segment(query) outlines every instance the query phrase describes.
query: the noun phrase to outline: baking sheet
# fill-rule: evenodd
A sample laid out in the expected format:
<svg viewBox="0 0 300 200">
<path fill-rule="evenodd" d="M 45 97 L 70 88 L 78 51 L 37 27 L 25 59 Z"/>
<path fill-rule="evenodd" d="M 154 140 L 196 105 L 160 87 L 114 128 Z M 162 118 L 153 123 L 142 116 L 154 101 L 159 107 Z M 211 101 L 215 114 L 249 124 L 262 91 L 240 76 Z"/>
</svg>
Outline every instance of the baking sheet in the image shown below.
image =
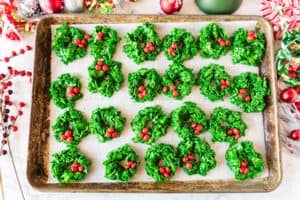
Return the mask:
<svg viewBox="0 0 300 200">
<path fill-rule="evenodd" d="M 145 144 L 133 143 L 131 140 L 134 136 L 130 126 L 131 121 L 138 111 L 148 106 L 161 105 L 162 109 L 168 114 L 174 109 L 180 106 L 186 101 L 193 101 L 209 115 L 215 107 L 220 106 L 234 110 L 241 111 L 238 107 L 230 103 L 228 98 L 224 101 L 211 102 L 199 92 L 199 87 L 193 87 L 192 93 L 181 101 L 172 99 L 162 95 L 158 95 L 152 102 L 140 103 L 135 103 L 129 96 L 127 79 L 128 73 L 136 71 L 142 67 L 156 69 L 162 75 L 170 63 L 162 53 L 157 58 L 153 63 L 149 61 L 138 65 L 131 60 L 122 52 L 122 48 L 125 42 L 124 38 L 125 32 L 132 32 L 140 23 L 134 23 L 128 24 L 124 24 L 106 24 L 110 27 L 116 30 L 122 39 L 118 45 L 116 53 L 113 59 L 122 63 L 122 69 L 125 78 L 125 82 L 119 91 L 114 94 L 111 98 L 104 97 L 99 94 L 92 94 L 87 90 L 88 78 L 87 67 L 94 61 L 89 52 L 86 57 L 68 65 L 63 64 L 53 51 L 51 55 L 51 81 L 55 80 L 63 73 L 71 73 L 77 75 L 80 79 L 82 83 L 82 91 L 84 95 L 83 99 L 77 101 L 75 108 L 82 111 L 89 121 L 92 111 L 98 107 L 104 107 L 113 106 L 122 111 L 122 115 L 126 117 L 127 121 L 124 130 L 121 134 L 121 137 L 105 143 L 99 143 L 94 135 L 90 135 L 82 140 L 79 146 L 80 151 L 82 152 L 92 160 L 92 166 L 89 174 L 83 182 L 111 182 L 111 180 L 104 178 L 105 169 L 102 163 L 105 159 L 108 152 L 121 146 L 128 143 L 135 149 L 141 160 L 141 164 L 136 175 L 130 181 L 153 181 L 152 177 L 146 175 L 144 156 L 146 151 L 149 146 Z M 211 143 L 211 133 L 206 132 L 200 135 L 200 138 L 204 138 L 209 142 L 216 153 L 217 167 L 209 172 L 207 176 L 195 175 L 189 176 L 184 173 L 182 168 L 179 168 L 172 180 L 184 181 L 189 180 L 215 180 L 219 179 L 230 180 L 234 179 L 233 173 L 229 169 L 226 164 L 225 153 L 228 147 L 228 143 Z M 243 113 L 243 119 L 249 127 L 246 131 L 246 136 L 241 138 L 241 140 L 249 140 L 253 142 L 256 150 L 262 154 L 265 161 L 265 148 L 264 127 L 262 113 Z M 216 63 L 225 67 L 229 74 L 234 75 L 249 71 L 258 73 L 258 67 L 248 66 L 238 64 L 234 65 L 231 60 L 231 52 L 226 56 L 222 57 L 218 60 L 200 58 L 199 53 L 192 59 L 183 64 L 187 67 L 192 68 L 194 73 L 198 73 L 199 69 L 211 63 Z M 197 22 L 195 23 L 156 23 L 155 26 L 161 38 L 172 31 L 173 27 L 184 28 L 195 36 L 198 36 L 200 29 L 208 24 L 207 22 Z M 219 25 L 227 31 L 230 36 L 235 30 L 241 27 L 251 30 L 255 29 L 257 21 L 240 21 L 238 22 L 218 22 Z M 167 135 L 159 139 L 156 143 L 167 143 L 172 144 L 176 147 L 180 139 L 171 127 L 168 130 Z M 50 130 L 50 144 L 49 149 L 50 155 L 56 152 L 65 148 L 65 144 L 59 143 L 55 140 L 53 132 Z M 51 100 L 50 109 L 50 124 L 54 124 L 56 117 L 64 111 L 54 105 Z M 92 32 L 95 26 L 94 24 L 78 25 L 74 24 L 73 26 L 80 28 L 88 33 Z M 57 182 L 51 174 L 48 182 L 53 183 Z M 268 174 L 267 166 L 261 176 L 265 178 Z M 51 26 L 53 38 L 57 24 Z M 49 171 L 51 171 L 51 162 L 49 162 Z M 51 155 L 48 159 L 52 159 Z"/>
<path fill-rule="evenodd" d="M 281 162 L 278 129 L 276 82 L 276 73 L 274 65 L 274 54 L 272 28 L 263 18 L 255 16 L 204 16 L 190 15 L 186 16 L 142 15 L 71 15 L 53 15 L 43 18 L 37 27 L 33 84 L 29 145 L 28 150 L 27 175 L 29 183 L 38 190 L 48 192 L 52 191 L 75 192 L 265 192 L 275 189 L 281 181 Z M 180 168 L 170 182 L 156 184 L 144 171 L 144 160 L 143 155 L 148 145 L 140 144 L 135 144 L 130 141 L 133 136 L 129 125 L 131 120 L 138 110 L 150 105 L 160 104 L 166 113 L 179 106 L 185 101 L 191 100 L 195 102 L 209 115 L 215 106 L 225 106 L 234 110 L 240 110 L 235 106 L 229 103 L 228 98 L 223 102 L 212 103 L 199 93 L 198 87 L 194 87 L 192 93 L 182 101 L 173 100 L 161 95 L 157 96 L 153 102 L 136 104 L 131 101 L 126 88 L 127 75 L 131 71 L 136 71 L 140 68 L 120 52 L 124 41 L 118 44 L 118 50 L 113 60 L 122 61 L 125 78 L 125 82 L 121 90 L 110 99 L 84 91 L 84 98 L 77 102 L 76 109 L 83 111 L 88 119 L 92 110 L 98 107 L 105 107 L 111 105 L 115 105 L 127 119 L 126 127 L 120 138 L 107 143 L 98 143 L 95 136 L 89 135 L 79 145 L 80 150 L 93 160 L 91 172 L 83 182 L 68 184 L 59 184 L 53 178 L 49 169 L 49 164 L 52 154 L 65 148 L 64 144 L 55 141 L 51 132 L 53 121 L 62 111 L 53 105 L 49 95 L 50 83 L 63 73 L 68 72 L 79 74 L 84 89 L 87 84 L 87 68 L 93 60 L 88 56 L 64 67 L 51 50 L 52 33 L 55 27 L 66 22 L 90 32 L 96 24 L 107 24 L 113 28 L 122 29 L 117 31 L 122 37 L 128 28 L 130 32 L 139 24 L 146 22 L 156 23 L 158 32 L 163 35 L 169 32 L 172 27 L 176 26 L 185 28 L 196 36 L 200 27 L 212 22 L 217 22 L 231 34 L 235 27 L 241 27 L 258 28 L 265 34 L 267 41 L 266 53 L 261 67 L 257 68 L 231 64 L 229 55 L 213 62 L 222 65 L 230 63 L 224 67 L 232 75 L 236 75 L 243 71 L 250 71 L 267 76 L 271 90 L 271 95 L 267 97 L 267 106 L 263 113 L 243 114 L 243 118 L 249 127 L 245 135 L 241 140 L 252 140 L 256 150 L 262 153 L 267 167 L 260 177 L 243 181 L 234 180 L 232 175 L 225 163 L 224 156 L 227 144 L 210 142 L 210 133 L 205 133 L 200 136 L 208 141 L 216 152 L 217 167 L 209 172 L 208 176 L 203 177 L 199 175 L 186 176 Z M 103 177 L 104 171 L 102 163 L 106 156 L 106 152 L 125 143 L 131 144 L 140 156 L 142 163 L 136 175 L 128 184 L 107 180 Z M 149 68 L 154 67 L 161 74 L 171 62 L 166 60 L 162 52 L 155 62 L 146 62 L 140 65 Z M 197 55 L 191 60 L 184 63 L 187 67 L 193 68 L 195 74 L 202 67 L 212 62 L 212 60 L 204 60 Z M 179 140 L 176 134 L 169 128 L 167 136 L 161 138 L 157 143 L 161 142 L 177 144 Z"/>
</svg>

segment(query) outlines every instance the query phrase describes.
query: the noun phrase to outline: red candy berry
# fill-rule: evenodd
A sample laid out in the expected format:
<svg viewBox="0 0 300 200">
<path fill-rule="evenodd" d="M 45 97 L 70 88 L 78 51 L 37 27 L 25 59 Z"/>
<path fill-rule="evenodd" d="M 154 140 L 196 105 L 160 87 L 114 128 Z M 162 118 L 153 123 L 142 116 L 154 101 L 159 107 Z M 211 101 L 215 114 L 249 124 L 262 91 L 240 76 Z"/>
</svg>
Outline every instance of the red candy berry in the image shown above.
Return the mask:
<svg viewBox="0 0 300 200">
<path fill-rule="evenodd" d="M 289 135 L 288 137 L 292 139 L 293 140 L 300 141 L 300 130 L 292 130 Z"/>
<path fill-rule="evenodd" d="M 297 95 L 298 95 L 296 90 L 294 89 L 295 88 L 289 87 L 285 89 L 280 93 L 280 97 L 281 101 L 285 102 L 286 103 L 294 103 L 297 99 Z"/>
<path fill-rule="evenodd" d="M 185 167 L 188 169 L 192 169 L 193 168 L 193 164 L 189 162 L 187 163 L 186 163 Z"/>
</svg>

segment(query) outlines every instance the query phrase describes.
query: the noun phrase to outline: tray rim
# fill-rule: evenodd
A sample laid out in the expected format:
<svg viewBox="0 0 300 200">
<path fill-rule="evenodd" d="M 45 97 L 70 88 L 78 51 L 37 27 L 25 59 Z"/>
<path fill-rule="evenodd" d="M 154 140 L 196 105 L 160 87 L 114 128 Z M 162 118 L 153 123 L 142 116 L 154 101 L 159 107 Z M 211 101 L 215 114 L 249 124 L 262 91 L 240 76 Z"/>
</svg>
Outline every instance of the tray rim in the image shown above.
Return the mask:
<svg viewBox="0 0 300 200">
<path fill-rule="evenodd" d="M 282 175 L 280 149 L 278 129 L 277 93 L 276 95 L 277 81 L 276 72 L 274 62 L 274 42 L 271 25 L 265 19 L 259 16 L 255 16 L 247 15 L 243 16 L 233 15 L 207 15 L 203 16 L 197 15 L 172 15 L 168 16 L 160 15 L 128 15 L 120 14 L 99 15 L 77 14 L 54 14 L 54 15 L 43 17 L 38 24 L 36 32 L 36 44 L 34 60 L 34 70 L 32 94 L 32 105 L 30 121 L 30 132 L 28 149 L 27 172 L 27 179 L 31 186 L 41 191 L 50 192 L 180 192 L 184 193 L 189 192 L 268 192 L 273 190 L 280 184 Z M 263 68 L 261 73 L 266 74 L 270 78 L 269 83 L 272 92 L 267 101 L 272 102 L 264 112 L 264 115 L 271 115 L 271 120 L 263 118 L 265 123 L 270 126 L 272 133 L 267 134 L 265 129 L 265 138 L 266 146 L 267 159 L 269 170 L 269 175 L 264 178 L 257 178 L 243 182 L 239 181 L 228 181 L 224 180 L 208 181 L 174 181 L 158 184 L 150 182 L 109 183 L 79 183 L 69 184 L 47 183 L 47 170 L 45 166 L 47 162 L 44 157 L 49 155 L 41 150 L 48 147 L 47 139 L 48 135 L 47 129 L 44 125 L 45 121 L 49 123 L 49 119 L 41 116 L 47 112 L 47 108 L 38 110 L 34 107 L 45 108 L 40 104 L 46 101 L 50 101 L 49 97 L 41 95 L 48 88 L 39 87 L 39 83 L 47 83 L 47 77 L 40 76 L 40 74 L 49 73 L 50 69 L 45 69 L 49 64 L 49 55 L 51 55 L 51 48 L 49 49 L 49 34 L 44 34 L 43 28 L 49 31 L 51 25 L 58 24 L 65 22 L 70 24 L 129 23 L 140 23 L 148 21 L 155 23 L 166 22 L 192 22 L 205 21 L 209 22 L 228 21 L 256 21 L 266 29 L 267 49 L 263 65 L 270 69 Z M 43 119 L 44 123 L 37 123 L 35 120 L 41 118 Z"/>
</svg>

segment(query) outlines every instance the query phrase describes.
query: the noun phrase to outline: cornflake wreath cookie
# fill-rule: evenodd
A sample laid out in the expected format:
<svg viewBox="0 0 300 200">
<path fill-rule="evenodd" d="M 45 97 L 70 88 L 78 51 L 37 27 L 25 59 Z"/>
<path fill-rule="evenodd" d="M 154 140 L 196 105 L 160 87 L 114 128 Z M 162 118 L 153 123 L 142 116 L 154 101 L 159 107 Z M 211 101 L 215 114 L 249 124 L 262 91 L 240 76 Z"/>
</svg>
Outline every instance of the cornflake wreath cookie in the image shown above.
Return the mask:
<svg viewBox="0 0 300 200">
<path fill-rule="evenodd" d="M 226 55 L 229 51 L 231 48 L 231 43 L 229 38 L 225 30 L 215 23 L 210 23 L 212 24 L 209 24 L 205 27 L 199 30 L 200 34 L 198 38 L 198 44 L 200 51 L 200 56 L 204 58 L 209 58 L 218 59 L 222 56 Z"/>
<path fill-rule="evenodd" d="M 139 102 L 152 101 L 159 92 L 160 94 L 161 88 L 161 79 L 159 75 L 156 71 L 155 69 L 149 69 L 143 68 L 137 71 L 138 72 L 129 73 L 128 78 L 128 87 L 129 93 L 135 102 Z"/>
<path fill-rule="evenodd" d="M 70 147 L 69 149 L 53 154 L 53 159 L 51 163 L 51 171 L 53 175 L 53 177 L 57 179 L 60 183 L 72 183 L 77 182 L 82 180 L 88 175 L 91 164 L 91 160 L 81 153 L 77 151 L 76 147 Z"/>
<path fill-rule="evenodd" d="M 266 41 L 263 33 L 257 30 L 253 31 L 249 31 L 243 28 L 239 29 L 233 33 L 232 44 L 233 48 L 232 49 L 232 59 L 233 63 L 237 63 L 254 66 L 259 66 L 264 58 Z"/>
<path fill-rule="evenodd" d="M 245 135 L 245 130 L 247 129 L 247 125 L 245 123 L 242 118 L 242 113 L 237 111 L 233 111 L 226 108 L 218 107 L 214 109 L 209 122 L 209 132 L 211 133 L 213 142 L 227 142 L 231 144 L 235 144 L 239 138 Z"/>
<path fill-rule="evenodd" d="M 225 71 L 224 67 L 216 64 L 209 64 L 209 66 L 204 67 L 199 71 L 197 81 L 196 79 L 196 84 L 199 85 L 200 92 L 210 100 L 212 101 L 223 100 L 223 99 L 226 95 L 230 94 L 232 86 L 231 82 L 232 80 L 231 76 Z"/>
<path fill-rule="evenodd" d="M 178 148 L 179 157 L 181 161 L 181 166 L 182 166 L 185 173 L 189 175 L 199 174 L 203 176 L 207 175 L 207 172 L 212 169 L 216 167 L 216 164 L 215 153 L 211 148 L 209 144 L 204 140 L 197 138 L 189 138 L 191 139 L 183 140 L 179 143 Z"/>
<path fill-rule="evenodd" d="M 146 152 L 145 158 L 146 164 L 146 171 L 147 175 L 151 176 L 155 181 L 156 182 L 163 182 L 170 181 L 170 180 L 174 175 L 179 167 L 180 161 L 178 157 L 177 153 L 175 149 L 172 145 L 168 144 L 157 144 L 159 145 L 154 145 L 149 147 Z"/>
<path fill-rule="evenodd" d="M 182 138 L 188 138 L 196 136 L 202 133 L 206 130 L 207 130 L 208 126 L 206 115 L 195 103 L 191 102 L 185 102 L 181 107 L 177 108 L 171 112 L 171 125 L 175 132 Z"/>
<path fill-rule="evenodd" d="M 267 83 L 267 79 L 265 77 L 261 77 L 258 75 L 250 72 L 246 72 L 241 74 L 233 79 L 233 83 L 234 87 L 231 96 L 231 102 L 235 104 L 240 107 L 243 111 L 248 112 L 259 112 L 263 111 L 266 105 L 265 98 L 266 96 L 270 95 L 270 90 Z"/>
<path fill-rule="evenodd" d="M 89 125 L 91 133 L 95 135 L 96 135 L 97 138 L 99 142 L 104 142 L 109 141 L 115 138 L 119 137 L 124 128 L 126 120 L 117 109 L 111 106 L 110 107 L 104 108 L 98 108 L 93 111 L 91 117 L 90 125 Z"/>
<path fill-rule="evenodd" d="M 182 62 L 190 59 L 197 54 L 198 49 L 197 46 L 196 41 L 193 35 L 189 32 L 188 32 L 184 29 L 174 28 L 171 32 L 170 34 L 166 35 L 163 39 L 163 45 L 164 53 L 168 60 L 170 60 L 178 62 Z"/>
<path fill-rule="evenodd" d="M 83 94 L 80 92 L 81 88 L 81 84 L 79 78 L 74 75 L 72 75 L 67 73 L 59 76 L 55 81 L 51 83 L 50 88 L 50 95 L 55 105 L 56 105 L 60 108 L 65 108 L 70 107 L 68 108 L 73 108 L 75 104 L 75 102 L 83 97 Z"/>
<path fill-rule="evenodd" d="M 63 142 L 68 145 L 77 145 L 81 140 L 83 138 L 89 134 L 88 123 L 86 119 L 82 113 L 80 111 L 72 109 L 69 109 L 62 114 L 57 117 L 54 124 L 52 125 L 52 129 L 54 133 L 55 139 L 59 142 Z"/>
<path fill-rule="evenodd" d="M 166 96 L 180 100 L 184 97 L 190 94 L 193 86 L 195 82 L 195 78 L 193 73 L 191 69 L 185 67 L 181 64 L 177 63 L 172 63 L 169 67 L 165 72 L 162 78 L 162 82 L 163 86 L 162 88 L 163 94 L 167 95 Z"/>
<path fill-rule="evenodd" d="M 64 64 L 68 64 L 72 62 L 77 59 L 84 57 L 86 54 L 88 40 L 90 36 L 83 31 L 77 28 L 68 26 L 67 24 L 62 24 L 62 25 L 57 28 L 56 28 L 54 36 L 52 43 L 52 48 L 56 54 Z"/>
<path fill-rule="evenodd" d="M 136 174 L 138 166 L 140 165 L 140 161 L 137 155 L 133 149 L 127 144 L 123 145 L 125 146 L 120 147 L 117 149 L 109 152 L 106 159 L 103 163 L 105 167 L 105 177 L 112 180 L 117 180 L 125 182 L 127 182 Z M 123 162 L 124 164 L 121 163 Z"/>
<path fill-rule="evenodd" d="M 119 90 L 121 86 L 124 81 L 124 77 L 121 68 L 121 63 L 116 61 L 108 60 L 103 60 L 99 59 L 101 60 L 95 60 L 92 65 L 88 67 L 88 72 L 89 76 L 88 83 L 88 90 L 93 93 L 99 93 L 104 96 L 109 97 L 111 97 L 114 93 L 115 92 Z"/>
<path fill-rule="evenodd" d="M 252 179 L 260 175 L 261 173 L 264 169 L 264 162 L 262 157 L 260 153 L 256 152 L 253 146 L 252 142 L 246 141 L 245 141 L 230 147 L 229 148 L 226 152 L 225 156 L 227 163 L 228 166 L 233 172 L 236 180 L 244 180 L 248 178 L 252 178 Z"/>
<path fill-rule="evenodd" d="M 96 26 L 91 35 L 90 40 L 89 38 L 89 43 L 91 51 L 91 55 L 96 59 L 105 59 L 110 60 L 112 59 L 114 54 L 115 54 L 117 44 L 121 39 L 118 35 L 116 30 L 113 29 L 107 26 Z"/>
<path fill-rule="evenodd" d="M 161 51 L 161 43 L 162 43 L 157 32 L 156 32 L 154 24 L 148 23 L 144 23 L 144 24 L 139 26 L 131 33 L 126 33 L 125 37 L 126 43 L 123 47 L 123 52 L 131 59 L 137 64 L 139 64 L 145 61 L 151 61 L 155 60 L 157 56 Z"/>
<path fill-rule="evenodd" d="M 132 119 L 131 126 L 133 131 L 136 135 L 135 136 L 132 140 L 135 142 L 145 143 L 148 144 L 152 144 L 158 140 L 162 136 L 166 135 L 168 126 L 169 126 L 169 118 L 163 111 L 159 105 L 151 107 L 147 107 L 139 111 L 136 116 Z"/>
</svg>

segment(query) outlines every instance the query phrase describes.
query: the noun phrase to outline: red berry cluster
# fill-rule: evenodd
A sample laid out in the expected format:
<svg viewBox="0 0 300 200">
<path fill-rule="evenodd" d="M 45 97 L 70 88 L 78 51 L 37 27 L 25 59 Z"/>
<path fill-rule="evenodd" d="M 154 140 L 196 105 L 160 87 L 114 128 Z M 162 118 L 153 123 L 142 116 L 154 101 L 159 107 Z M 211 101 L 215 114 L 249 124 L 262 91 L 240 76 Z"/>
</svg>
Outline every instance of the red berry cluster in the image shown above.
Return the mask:
<svg viewBox="0 0 300 200">
<path fill-rule="evenodd" d="M 137 166 L 136 162 L 132 161 L 128 161 L 125 165 L 125 167 L 124 165 L 125 169 L 136 168 L 136 164 Z"/>
<path fill-rule="evenodd" d="M 12 91 L 13 83 L 11 79 L 16 77 L 18 76 L 22 77 L 27 76 L 31 77 L 32 75 L 31 71 L 19 70 L 13 69 L 12 67 L 8 67 L 8 71 L 7 74 L 2 73 L 1 75 L 0 73 L 0 116 L 1 114 L 0 121 L 0 129 L 2 134 L 2 138 L 0 148 L 0 156 L 3 155 L 7 154 L 7 152 L 4 148 L 7 143 L 8 139 L 8 138 L 12 132 L 16 132 L 18 131 L 18 127 L 16 124 L 17 119 L 24 114 L 22 109 L 25 107 L 25 103 L 21 101 L 19 102 L 14 102 L 11 97 L 14 92 Z M 11 112 L 15 110 L 15 114 Z"/>
<path fill-rule="evenodd" d="M 76 172 L 83 172 L 84 171 L 84 167 L 82 166 L 77 162 L 74 163 L 70 166 L 71 170 L 71 171 L 75 173 Z"/>
<path fill-rule="evenodd" d="M 109 66 L 104 63 L 103 60 L 99 60 L 96 65 L 95 68 L 97 71 L 101 71 L 108 72 L 109 70 Z"/>
<path fill-rule="evenodd" d="M 169 167 L 159 167 L 159 170 L 160 174 L 166 178 L 169 178 L 171 174 L 171 168 Z"/>
<path fill-rule="evenodd" d="M 188 154 L 186 157 L 182 158 L 182 162 L 185 163 L 185 167 L 188 169 L 192 169 L 193 167 L 193 163 L 192 165 L 191 161 L 195 160 L 195 156 L 192 154 Z"/>
<path fill-rule="evenodd" d="M 300 130 L 292 130 L 289 135 L 288 137 L 292 139 L 293 140 L 300 141 Z"/>
<path fill-rule="evenodd" d="M 102 32 L 98 32 L 96 36 L 96 40 L 103 40 L 104 38 L 104 33 Z"/>
<path fill-rule="evenodd" d="M 11 58 L 16 57 L 18 55 L 24 54 L 26 51 L 31 51 L 32 49 L 32 47 L 28 45 L 26 45 L 25 48 L 23 48 L 19 49 L 18 53 L 17 51 L 12 51 L 10 56 L 7 56 L 1 59 L 0 60 L 1 61 L 8 63 L 9 62 Z"/>
<path fill-rule="evenodd" d="M 257 39 L 258 37 L 256 33 L 252 31 L 248 31 L 247 38 L 247 39 L 251 41 Z"/>
<path fill-rule="evenodd" d="M 174 41 L 168 49 L 168 53 L 174 57 L 176 56 L 176 49 L 178 48 L 178 44 L 175 42 Z"/>
<path fill-rule="evenodd" d="M 140 137 L 145 141 L 149 141 L 151 138 L 149 134 L 149 128 L 145 127 L 145 129 L 144 127 L 140 133 Z"/>
<path fill-rule="evenodd" d="M 85 48 L 86 47 L 86 43 L 87 43 L 85 39 L 80 39 L 78 38 L 74 40 L 75 45 L 80 48 Z"/>
<path fill-rule="evenodd" d="M 300 69 L 300 64 L 298 64 L 294 62 L 287 63 L 289 64 L 288 72 L 288 76 L 293 79 L 296 79 L 298 77 L 298 73 Z"/>
<path fill-rule="evenodd" d="M 67 87 L 66 92 L 66 96 L 72 98 L 73 98 L 79 94 L 80 92 L 80 88 L 76 87 Z"/>
<path fill-rule="evenodd" d="M 194 134 L 197 135 L 203 130 L 203 126 L 200 124 L 193 122 L 192 122 L 190 126 L 193 130 Z"/>
<path fill-rule="evenodd" d="M 147 91 L 145 87 L 143 86 L 139 86 L 138 89 L 138 97 L 141 99 L 145 97 L 147 93 Z"/>
<path fill-rule="evenodd" d="M 240 89 L 239 90 L 238 96 L 240 99 L 244 99 L 246 102 L 250 102 L 251 101 L 251 97 L 248 93 L 247 89 L 242 88 Z"/>
<path fill-rule="evenodd" d="M 146 53 L 149 53 L 154 52 L 156 48 L 155 49 L 155 45 L 151 42 L 148 42 L 144 48 L 143 47 L 143 51 Z"/>
<path fill-rule="evenodd" d="M 171 84 L 168 88 L 168 86 L 163 86 L 162 90 L 164 93 L 168 92 L 169 88 L 172 92 L 174 93 L 172 93 L 173 97 L 178 97 L 179 95 L 179 91 L 178 93 L 177 86 L 175 84 Z"/>
<path fill-rule="evenodd" d="M 222 79 L 221 81 L 220 79 L 221 89 L 222 90 L 226 88 L 230 85 L 230 80 Z"/>
<path fill-rule="evenodd" d="M 239 139 L 240 135 L 239 136 L 240 133 L 238 129 L 237 128 L 233 128 L 227 131 L 227 133 L 228 136 L 234 136 L 234 139 L 237 140 Z"/>
<path fill-rule="evenodd" d="M 115 131 L 116 130 L 112 127 L 109 127 L 107 130 L 106 135 L 107 137 L 112 138 L 117 138 L 119 134 L 117 133 L 119 132 Z"/>
<path fill-rule="evenodd" d="M 61 140 L 64 141 L 72 142 L 73 140 L 73 134 L 72 130 L 66 130 L 64 134 L 61 135 Z"/>
<path fill-rule="evenodd" d="M 240 164 L 240 173 L 243 174 L 247 174 L 249 172 L 248 167 L 248 165 L 246 161 L 242 161 Z"/>
<path fill-rule="evenodd" d="M 219 37 L 217 40 L 218 44 L 222 47 L 225 47 L 230 45 L 230 41 L 228 40 L 223 40 L 223 39 Z"/>
</svg>

